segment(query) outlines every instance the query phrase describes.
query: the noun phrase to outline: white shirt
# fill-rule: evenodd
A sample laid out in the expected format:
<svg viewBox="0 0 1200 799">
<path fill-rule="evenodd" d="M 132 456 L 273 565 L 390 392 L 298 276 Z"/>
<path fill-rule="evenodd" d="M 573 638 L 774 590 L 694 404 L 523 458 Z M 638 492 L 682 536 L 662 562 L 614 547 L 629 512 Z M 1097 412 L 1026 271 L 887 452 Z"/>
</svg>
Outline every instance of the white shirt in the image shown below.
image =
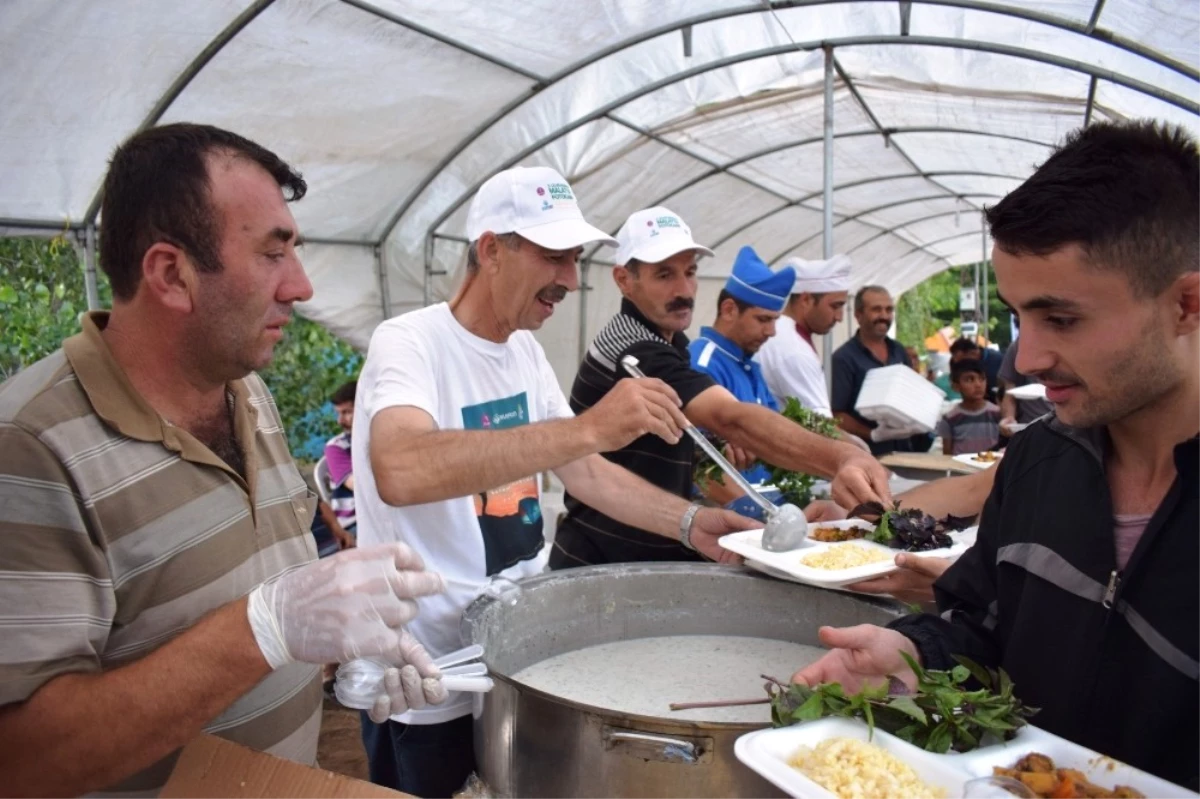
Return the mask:
<svg viewBox="0 0 1200 799">
<path fill-rule="evenodd" d="M 448 590 L 441 595 L 419 599 L 420 613 L 407 627 L 435 658 L 464 646 L 459 627 L 462 613 L 496 574 L 513 581 L 543 572 L 549 555 L 542 532 L 540 481 L 537 474 L 480 494 L 407 507 L 387 506 L 379 496 L 370 464 L 370 426 L 374 415 L 389 407 L 412 406 L 428 412 L 441 430 L 498 429 L 573 415 L 541 346 L 528 331 L 517 331 L 503 344 L 479 338 L 463 328 L 444 302 L 385 321 L 375 330 L 357 386 L 355 432 L 352 441 L 359 546 L 402 540 L 419 553 L 428 569 L 444 576 Z M 404 714 L 403 723 L 436 724 L 471 713 L 470 694 L 453 694 L 444 704 Z"/>
<path fill-rule="evenodd" d="M 781 315 L 776 325 L 776 334 L 765 342 L 755 356 L 760 365 L 768 387 L 782 410 L 787 396 L 795 396 L 804 407 L 832 418 L 829 394 L 822 363 L 815 349 L 797 331 L 795 321 L 786 315 Z"/>
</svg>

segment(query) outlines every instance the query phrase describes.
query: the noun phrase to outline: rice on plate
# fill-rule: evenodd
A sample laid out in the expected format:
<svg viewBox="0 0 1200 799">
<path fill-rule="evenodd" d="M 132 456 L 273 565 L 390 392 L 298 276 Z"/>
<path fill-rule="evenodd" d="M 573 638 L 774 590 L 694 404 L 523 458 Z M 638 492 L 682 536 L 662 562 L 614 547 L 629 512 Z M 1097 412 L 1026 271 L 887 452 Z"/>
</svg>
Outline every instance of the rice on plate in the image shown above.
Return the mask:
<svg viewBox="0 0 1200 799">
<path fill-rule="evenodd" d="M 802 747 L 788 759 L 788 764 L 842 799 L 880 799 L 885 798 L 944 799 L 945 792 L 922 781 L 911 767 L 880 747 L 857 739 L 838 737 L 822 741 L 814 748 Z"/>
</svg>

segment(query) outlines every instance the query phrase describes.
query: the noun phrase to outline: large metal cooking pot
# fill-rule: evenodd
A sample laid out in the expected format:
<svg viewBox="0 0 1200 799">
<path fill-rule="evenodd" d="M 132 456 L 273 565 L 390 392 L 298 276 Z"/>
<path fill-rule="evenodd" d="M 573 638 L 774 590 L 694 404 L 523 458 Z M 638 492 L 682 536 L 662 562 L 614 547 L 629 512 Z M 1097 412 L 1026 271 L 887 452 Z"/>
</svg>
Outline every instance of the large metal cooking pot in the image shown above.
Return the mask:
<svg viewBox="0 0 1200 799">
<path fill-rule="evenodd" d="M 565 652 L 612 641 L 667 635 L 705 634 L 752 636 L 818 646 L 817 627 L 887 622 L 900 612 L 894 603 L 769 579 L 737 567 L 708 564 L 653 563 L 589 567 L 532 577 L 504 596 L 483 596 L 468 607 L 463 619 L 464 639 L 484 646 L 495 689 L 477 699 L 474 735 L 480 776 L 495 795 L 511 797 L 674 796 L 717 797 L 779 796 L 778 791 L 736 760 L 732 749 L 736 738 L 760 724 L 701 722 L 627 714 L 559 698 L 514 681 L 510 676 L 528 666 Z"/>
</svg>

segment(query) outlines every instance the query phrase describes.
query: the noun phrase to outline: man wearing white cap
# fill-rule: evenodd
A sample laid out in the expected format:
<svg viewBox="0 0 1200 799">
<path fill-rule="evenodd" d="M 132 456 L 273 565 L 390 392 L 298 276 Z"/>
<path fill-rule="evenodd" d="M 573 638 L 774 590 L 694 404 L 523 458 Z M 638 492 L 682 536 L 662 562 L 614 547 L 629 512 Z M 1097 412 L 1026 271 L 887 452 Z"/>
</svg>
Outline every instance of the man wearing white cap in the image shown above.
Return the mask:
<svg viewBox="0 0 1200 799">
<path fill-rule="evenodd" d="M 692 370 L 684 331 L 690 324 L 697 286 L 697 258 L 712 252 L 694 241 L 688 226 L 669 209 L 658 207 L 633 213 L 619 231 L 614 278 L 624 298 L 619 312 L 592 341 L 572 388 L 571 407 L 579 414 L 599 406 L 629 381 L 620 363 L 625 356 L 633 355 L 646 375 L 659 378 L 675 392 L 688 422 L 707 429 L 733 445 L 784 467 L 833 478 L 833 498 L 847 508 L 863 501 L 889 501 L 886 469 L 859 449 L 808 432 L 776 412 L 752 403 L 741 402 L 707 375 Z M 568 488 L 565 500 L 567 515 L 558 530 L 549 564 L 555 569 L 614 562 L 700 559 L 695 552 L 610 514 Z M 623 447 L 603 450 L 606 457 L 680 498 L 691 495 L 694 444 L 686 439 L 675 441 L 644 435 Z"/>
<path fill-rule="evenodd" d="M 542 572 L 546 562 L 538 473 L 553 469 L 569 491 L 624 522 L 652 531 L 665 543 L 681 539 L 715 559 L 723 556 L 717 540 L 722 534 L 754 526 L 754 521 L 720 509 L 696 510 L 594 453 L 620 448 L 643 436 L 678 442 L 686 423 L 673 391 L 657 379 L 630 381 L 585 414 L 574 416 L 541 347 L 529 331 L 539 329 L 568 291 L 578 288 L 577 259 L 585 243 L 616 243 L 583 219 L 571 187 L 550 168 L 516 168 L 495 175 L 480 188 L 469 211 L 466 279 L 453 300 L 387 320 L 375 331 L 357 387 L 356 434 L 352 440 L 359 544 L 404 540 L 446 581 L 446 592 L 424 603 L 410 630 L 435 658 L 462 647 L 460 614 L 494 576 L 515 580 Z M 362 720 L 372 781 L 424 797 L 450 796 L 475 768 L 469 695 L 452 693 L 444 705 L 413 710 L 383 724 Z"/>
<path fill-rule="evenodd" d="M 813 341 L 813 335 L 825 335 L 843 319 L 843 310 L 847 302 L 851 262 L 845 255 L 837 255 L 826 261 L 806 261 L 795 257 L 786 263 L 795 270 L 796 278 L 784 315 L 776 327 L 776 335 L 764 344 L 756 356 L 770 391 L 781 406 L 789 395 L 797 398 L 804 407 L 832 418 L 828 388 L 821 358 Z"/>
</svg>

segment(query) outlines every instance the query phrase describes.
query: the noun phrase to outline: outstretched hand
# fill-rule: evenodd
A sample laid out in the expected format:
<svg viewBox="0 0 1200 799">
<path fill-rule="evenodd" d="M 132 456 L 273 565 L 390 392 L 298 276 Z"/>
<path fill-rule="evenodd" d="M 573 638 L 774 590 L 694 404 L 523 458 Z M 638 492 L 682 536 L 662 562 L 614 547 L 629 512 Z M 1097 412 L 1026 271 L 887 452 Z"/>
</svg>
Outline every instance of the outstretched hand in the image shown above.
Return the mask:
<svg viewBox="0 0 1200 799">
<path fill-rule="evenodd" d="M 818 632 L 819 640 L 832 650 L 819 660 L 795 673 L 792 678 L 793 682 L 811 686 L 821 683 L 838 682 L 847 693 L 857 692 L 866 686 L 886 684 L 890 675 L 902 680 L 910 691 L 916 689 L 916 676 L 900 654 L 901 650 L 919 662 L 920 657 L 913 642 L 899 632 L 873 625 L 858 625 L 845 628 L 823 627 Z"/>
</svg>

